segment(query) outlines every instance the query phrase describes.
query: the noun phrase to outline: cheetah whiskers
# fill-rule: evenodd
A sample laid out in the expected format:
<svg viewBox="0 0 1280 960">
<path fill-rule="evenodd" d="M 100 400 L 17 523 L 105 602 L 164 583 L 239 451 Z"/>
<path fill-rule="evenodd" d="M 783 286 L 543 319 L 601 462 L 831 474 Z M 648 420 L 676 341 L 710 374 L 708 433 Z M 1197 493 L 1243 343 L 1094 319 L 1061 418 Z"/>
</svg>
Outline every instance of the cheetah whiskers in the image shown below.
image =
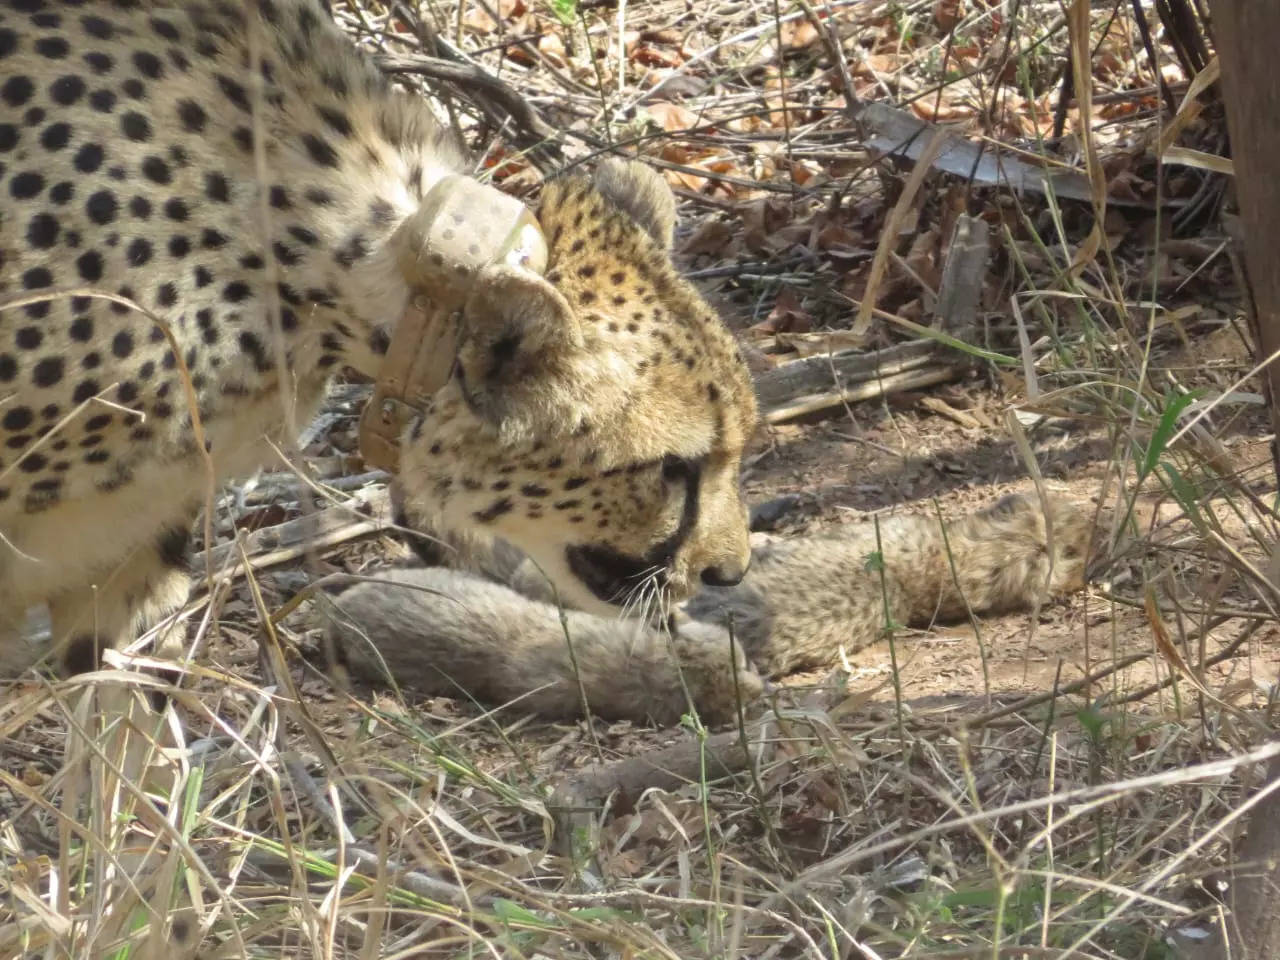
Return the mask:
<svg viewBox="0 0 1280 960">
<path fill-rule="evenodd" d="M 656 613 L 665 621 L 669 606 L 669 596 L 660 583 L 663 569 L 660 565 L 649 569 L 643 575 L 643 580 L 635 586 L 621 612 L 622 617 L 633 617 L 646 625 L 658 622 L 653 619 Z"/>
<path fill-rule="evenodd" d="M 654 565 L 644 570 L 635 578 L 637 582 L 631 587 L 626 589 L 625 595 L 620 591 L 611 598 L 610 602 L 619 601 L 619 619 L 629 619 L 647 614 L 651 603 L 650 594 L 656 587 L 656 582 L 663 568 L 659 565 Z"/>
</svg>

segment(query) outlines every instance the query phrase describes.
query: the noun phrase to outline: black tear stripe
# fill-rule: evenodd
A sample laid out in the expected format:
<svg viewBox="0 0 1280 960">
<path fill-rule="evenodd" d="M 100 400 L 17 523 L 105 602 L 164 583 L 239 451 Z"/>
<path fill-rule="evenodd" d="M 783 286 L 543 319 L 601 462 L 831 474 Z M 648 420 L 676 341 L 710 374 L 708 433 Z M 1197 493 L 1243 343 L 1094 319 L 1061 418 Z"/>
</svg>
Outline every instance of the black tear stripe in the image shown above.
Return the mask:
<svg viewBox="0 0 1280 960">
<path fill-rule="evenodd" d="M 688 461 L 685 476 L 685 500 L 680 521 L 675 532 L 651 548 L 642 557 L 625 554 L 609 546 L 591 545 L 575 545 L 567 548 L 566 557 L 570 569 L 597 598 L 607 603 L 620 604 L 650 575 L 656 575 L 658 583 L 664 582 L 669 562 L 695 526 L 699 515 L 701 461 Z"/>
<path fill-rule="evenodd" d="M 490 380 L 496 380 L 515 357 L 521 343 L 521 335 L 512 333 L 505 336 L 493 342 L 489 348 L 490 367 L 486 373 L 486 378 Z"/>
<path fill-rule="evenodd" d="M 649 566 L 665 565 L 683 544 L 696 525 L 700 510 L 700 487 L 702 467 L 702 460 L 689 460 L 684 477 L 685 483 L 685 498 L 680 520 L 676 529 L 671 535 L 646 552 L 645 559 Z"/>
</svg>

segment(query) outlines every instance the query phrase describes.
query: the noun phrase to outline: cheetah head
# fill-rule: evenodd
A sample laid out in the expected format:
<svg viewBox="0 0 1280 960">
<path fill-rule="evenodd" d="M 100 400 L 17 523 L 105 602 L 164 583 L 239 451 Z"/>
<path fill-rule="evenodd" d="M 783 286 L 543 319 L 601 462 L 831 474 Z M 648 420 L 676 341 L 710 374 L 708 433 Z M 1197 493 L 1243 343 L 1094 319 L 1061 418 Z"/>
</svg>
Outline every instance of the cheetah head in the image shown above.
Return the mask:
<svg viewBox="0 0 1280 960">
<path fill-rule="evenodd" d="M 607 610 L 639 602 L 679 602 L 705 583 L 730 586 L 742 577 L 750 560 L 747 519 L 738 484 L 743 448 L 756 424 L 753 383 L 731 335 L 693 287 L 676 273 L 669 255 L 675 216 L 675 198 L 656 173 L 636 162 L 608 161 L 593 176 L 557 180 L 544 190 L 537 214 L 549 246 L 545 278 L 500 265 L 485 269 L 464 309 L 454 373 L 403 439 L 400 476 L 408 521 L 465 533 L 485 533 L 508 540 L 528 553 L 553 583 L 565 603 L 584 609 Z"/>
</svg>

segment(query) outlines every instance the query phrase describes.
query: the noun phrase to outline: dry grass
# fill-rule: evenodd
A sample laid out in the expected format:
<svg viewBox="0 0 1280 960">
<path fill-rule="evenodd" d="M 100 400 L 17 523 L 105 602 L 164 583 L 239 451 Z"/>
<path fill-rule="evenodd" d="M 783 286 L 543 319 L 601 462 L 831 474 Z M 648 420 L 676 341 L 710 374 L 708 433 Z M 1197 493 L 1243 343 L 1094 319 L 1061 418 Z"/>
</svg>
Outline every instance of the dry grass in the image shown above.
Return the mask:
<svg viewBox="0 0 1280 960">
<path fill-rule="evenodd" d="M 1244 658 L 1231 673 L 1205 667 L 1226 636 L 1247 659 L 1275 635 L 1273 479 L 1267 461 L 1243 462 L 1225 438 L 1258 431 L 1248 364 L 1202 346 L 1231 335 L 1233 277 L 1219 226 L 1222 178 L 1155 161 L 1159 150 L 1220 147 L 1219 106 L 1181 107 L 1173 134 L 1161 98 L 1179 106 L 1192 79 L 1157 28 L 1158 78 L 1127 4 L 1083 6 L 1085 23 L 1055 4 L 686 2 L 387 4 L 337 4 L 340 21 L 414 83 L 428 53 L 482 66 L 524 96 L 538 114 L 513 124 L 490 84 L 445 97 L 445 113 L 509 190 L 530 192 L 544 175 L 608 149 L 636 149 L 674 175 L 685 203 L 681 245 L 691 272 L 766 355 L 794 349 L 816 331 L 848 330 L 863 303 L 868 347 L 922 335 L 960 339 L 1013 415 L 1001 426 L 1030 457 L 1038 414 L 1094 429 L 1110 449 L 1108 503 L 1162 500 L 1161 525 L 1121 508 L 1110 591 L 1095 590 L 1089 609 L 1144 608 L 1155 691 L 1107 669 L 1121 638 L 1097 636 L 1085 684 L 1077 664 L 1063 664 L 1060 688 L 1026 702 L 997 702 L 982 689 L 944 703 L 836 685 L 780 696 L 754 731 L 744 774 L 711 780 L 712 758 L 684 788 L 617 798 L 607 816 L 565 838 L 548 798 L 572 769 L 673 741 L 712 743 L 696 720 L 670 733 L 532 724 L 510 711 L 350 697 L 293 658 L 299 623 L 279 616 L 294 582 L 285 577 L 214 585 L 187 610 L 194 646 L 216 651 L 171 686 L 120 668 L 55 684 L 30 675 L 0 691 L 0 957 L 113 957 L 295 957 L 1170 958 L 1170 931 L 1214 923 L 1213 881 L 1267 750 L 1273 680 Z M 905 106 L 919 118 L 947 121 L 991 150 L 1076 170 L 1094 206 L 931 175 L 903 191 L 904 172 L 870 154 L 853 99 Z M 958 210 L 988 222 L 994 249 L 978 327 L 953 331 L 932 310 Z M 232 521 L 273 523 L 307 497 L 286 471 L 217 499 L 210 529 L 225 541 Z M 348 388 L 302 452 L 322 478 L 348 469 L 342 430 L 361 394 Z M 159 685 L 184 721 L 119 706 Z M 347 570 L 383 558 L 383 540 L 346 549 Z M 145 789 L 119 773 L 151 755 Z M 1062 99 L 1066 76 L 1090 98 Z"/>
</svg>

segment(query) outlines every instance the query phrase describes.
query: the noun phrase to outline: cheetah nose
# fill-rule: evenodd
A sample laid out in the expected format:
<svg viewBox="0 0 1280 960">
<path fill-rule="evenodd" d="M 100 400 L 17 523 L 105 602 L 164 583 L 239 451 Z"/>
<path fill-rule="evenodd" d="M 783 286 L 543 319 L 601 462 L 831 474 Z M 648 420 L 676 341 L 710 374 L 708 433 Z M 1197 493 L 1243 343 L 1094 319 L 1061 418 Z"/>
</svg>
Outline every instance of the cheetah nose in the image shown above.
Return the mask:
<svg viewBox="0 0 1280 960">
<path fill-rule="evenodd" d="M 704 584 L 715 587 L 732 587 L 740 583 L 746 574 L 749 564 L 743 564 L 732 562 L 727 564 L 711 566 L 704 568 L 701 574 L 701 579 Z"/>
</svg>

